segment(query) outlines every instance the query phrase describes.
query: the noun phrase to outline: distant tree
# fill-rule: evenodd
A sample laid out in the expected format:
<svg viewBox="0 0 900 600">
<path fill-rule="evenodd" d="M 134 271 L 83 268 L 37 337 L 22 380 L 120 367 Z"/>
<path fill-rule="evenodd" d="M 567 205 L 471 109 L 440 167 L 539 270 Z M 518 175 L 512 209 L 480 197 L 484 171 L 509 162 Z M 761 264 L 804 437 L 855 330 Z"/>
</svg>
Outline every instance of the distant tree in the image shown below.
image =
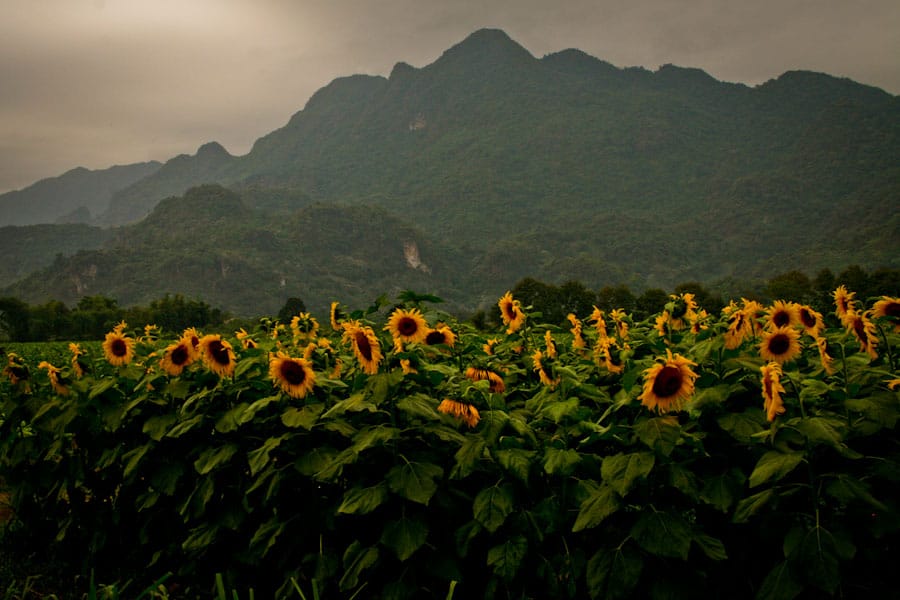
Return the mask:
<svg viewBox="0 0 900 600">
<path fill-rule="evenodd" d="M 585 318 L 592 313 L 593 306 L 597 301 L 597 295 L 586 287 L 582 282 L 575 280 L 564 282 L 558 289 L 559 311 L 560 316 L 564 319 L 569 313 L 573 313 L 581 318 Z"/>
<path fill-rule="evenodd" d="M 693 281 L 679 284 L 674 289 L 674 294 L 681 294 L 690 293 L 694 295 L 694 299 L 701 308 L 705 309 L 711 314 L 718 314 L 725 305 L 721 296 L 717 294 L 713 294 L 699 282 Z"/>
<path fill-rule="evenodd" d="M 29 307 L 25 302 L 13 297 L 4 297 L 0 299 L 0 336 L 4 336 L 13 341 L 27 341 L 29 333 L 29 322 L 30 318 Z"/>
<path fill-rule="evenodd" d="M 530 277 L 526 277 L 517 283 L 511 290 L 513 297 L 520 302 L 523 307 L 531 306 L 533 311 L 540 312 L 544 321 L 550 323 L 556 323 L 562 321 L 565 317 L 562 311 L 558 288 Z"/>
<path fill-rule="evenodd" d="M 117 300 L 100 295 L 96 295 L 92 296 L 85 296 L 80 299 L 76 306 L 76 310 L 83 311 L 109 311 L 117 309 Z"/>
<path fill-rule="evenodd" d="M 771 301 L 778 300 L 792 301 L 807 304 L 813 299 L 813 288 L 812 281 L 803 273 L 797 270 L 793 270 L 788 272 L 777 275 L 769 279 L 765 289 L 765 293 Z"/>
<path fill-rule="evenodd" d="M 663 290 L 659 288 L 649 288 L 636 298 L 635 303 L 635 311 L 634 315 L 636 319 L 644 319 L 651 315 L 661 312 L 669 300 L 668 294 Z"/>
<path fill-rule="evenodd" d="M 289 297 L 283 306 L 278 312 L 277 316 L 278 320 L 284 323 L 290 322 L 293 318 L 295 316 L 303 312 L 307 312 L 306 306 L 303 300 L 298 297 Z"/>
<path fill-rule="evenodd" d="M 617 285 L 615 286 L 605 286 L 598 291 L 596 300 L 597 306 L 603 310 L 608 311 L 615 309 L 624 309 L 626 312 L 633 313 L 636 307 L 636 299 L 628 287 L 624 285 Z"/>
<path fill-rule="evenodd" d="M 866 298 L 869 294 L 869 275 L 863 268 L 858 265 L 851 265 L 837 275 L 835 279 L 835 286 L 845 285 L 850 292 L 855 292 L 857 298 Z"/>
<path fill-rule="evenodd" d="M 900 269 L 879 268 L 870 275 L 870 293 L 873 295 L 884 295 L 894 297 L 900 296 Z"/>
</svg>

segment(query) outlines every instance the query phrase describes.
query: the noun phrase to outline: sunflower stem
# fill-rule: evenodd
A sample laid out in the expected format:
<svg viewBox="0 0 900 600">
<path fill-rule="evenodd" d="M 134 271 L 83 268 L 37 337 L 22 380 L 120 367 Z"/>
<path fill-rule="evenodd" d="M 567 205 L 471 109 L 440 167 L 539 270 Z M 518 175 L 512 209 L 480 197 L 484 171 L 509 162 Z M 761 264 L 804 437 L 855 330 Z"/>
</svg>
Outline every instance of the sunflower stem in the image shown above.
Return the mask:
<svg viewBox="0 0 900 600">
<path fill-rule="evenodd" d="M 886 332 L 880 323 L 876 322 L 876 326 L 879 334 L 881 338 L 884 342 L 885 352 L 888 358 L 889 365 L 892 372 L 896 371 L 897 369 L 894 363 L 894 357 L 892 351 L 891 345 Z"/>
</svg>

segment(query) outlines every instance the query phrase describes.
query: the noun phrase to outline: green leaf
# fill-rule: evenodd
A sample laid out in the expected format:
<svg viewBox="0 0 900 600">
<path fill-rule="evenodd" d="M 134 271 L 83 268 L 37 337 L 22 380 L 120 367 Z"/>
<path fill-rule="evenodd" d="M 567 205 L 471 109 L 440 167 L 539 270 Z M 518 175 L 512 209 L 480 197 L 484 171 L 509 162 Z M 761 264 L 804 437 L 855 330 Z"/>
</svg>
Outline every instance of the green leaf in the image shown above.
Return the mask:
<svg viewBox="0 0 900 600">
<path fill-rule="evenodd" d="M 401 432 L 397 428 L 384 425 L 367 427 L 359 431 L 353 438 L 353 449 L 360 453 L 369 448 L 378 445 L 384 445 L 384 443 L 399 437 Z"/>
<path fill-rule="evenodd" d="M 459 449 L 454 456 L 456 462 L 450 474 L 451 479 L 463 479 L 473 472 L 481 459 L 485 458 L 485 453 L 486 443 L 483 437 L 474 435 L 470 435 Z"/>
<path fill-rule="evenodd" d="M 324 419 L 340 416 L 346 412 L 360 412 L 364 410 L 370 412 L 375 412 L 377 409 L 376 405 L 366 400 L 366 396 L 364 392 L 359 392 L 345 399 L 338 402 L 322 415 L 321 418 Z"/>
<path fill-rule="evenodd" d="M 386 479 L 392 492 L 396 493 L 412 501 L 426 505 L 438 488 L 435 479 L 442 477 L 444 471 L 440 466 L 429 463 L 409 462 L 394 467 L 386 474 Z"/>
<path fill-rule="evenodd" d="M 638 423 L 634 426 L 634 430 L 641 442 L 665 456 L 669 456 L 679 442 L 681 435 L 681 427 L 676 416 L 666 416 L 662 417 L 649 418 Z"/>
<path fill-rule="evenodd" d="M 182 544 L 182 549 L 186 552 L 202 551 L 208 548 L 215 540 L 219 530 L 219 525 L 203 525 L 192 529 L 187 537 Z"/>
<path fill-rule="evenodd" d="M 216 448 L 207 448 L 194 462 L 194 466 L 197 472 L 202 475 L 208 473 L 217 466 L 227 461 L 236 453 L 239 448 L 237 444 L 230 443 L 224 446 Z"/>
<path fill-rule="evenodd" d="M 720 427 L 731 435 L 736 440 L 742 443 L 752 443 L 754 435 L 766 429 L 766 423 L 764 415 L 762 411 L 754 410 L 749 410 L 738 413 L 729 413 L 719 418 L 717 421 Z"/>
<path fill-rule="evenodd" d="M 864 482 L 844 473 L 839 473 L 836 478 L 827 485 L 825 489 L 826 494 L 836 499 L 846 506 L 857 500 L 863 501 L 876 510 L 885 512 L 889 511 L 888 507 L 880 501 L 870 494 L 868 485 Z"/>
<path fill-rule="evenodd" d="M 428 531 L 427 525 L 419 519 L 401 518 L 400 520 L 388 522 L 385 526 L 380 540 L 382 544 L 394 551 L 400 561 L 404 561 L 426 542 Z"/>
<path fill-rule="evenodd" d="M 294 407 L 290 407 L 283 412 L 281 418 L 282 424 L 290 428 L 302 427 L 308 431 L 312 429 L 318 418 L 324 409 L 324 405 L 319 403 L 305 406 L 300 409 Z"/>
<path fill-rule="evenodd" d="M 178 423 L 167 432 L 166 437 L 177 438 L 190 431 L 203 422 L 205 415 L 201 413 L 194 416 L 184 421 Z"/>
<path fill-rule="evenodd" d="M 639 553 L 628 546 L 611 549 L 603 549 L 594 554 L 587 564 L 586 569 L 586 579 L 590 598 L 600 598 L 612 600 L 631 597 L 633 591 L 639 580 L 643 565 L 643 561 Z"/>
<path fill-rule="evenodd" d="M 476 496 L 473 503 L 474 518 L 490 532 L 495 532 L 503 523 L 508 515 L 514 511 L 514 503 L 512 489 L 507 485 L 495 485 L 481 490 Z"/>
<path fill-rule="evenodd" d="M 367 514 L 371 512 L 386 501 L 388 497 L 388 488 L 386 482 L 379 482 L 377 485 L 363 488 L 357 486 L 350 489 L 344 493 L 343 500 L 337 511 L 339 514 Z"/>
<path fill-rule="evenodd" d="M 153 441 L 158 441 L 162 439 L 171 425 L 177 421 L 177 416 L 171 413 L 150 417 L 144 424 L 142 428 L 143 433 L 148 434 Z"/>
<path fill-rule="evenodd" d="M 421 418 L 432 421 L 439 420 L 441 416 L 436 409 L 436 404 L 434 400 L 427 396 L 417 394 L 415 395 L 407 396 L 397 401 L 395 405 L 397 409 L 406 414 L 412 418 Z"/>
<path fill-rule="evenodd" d="M 227 411 L 218 419 L 215 425 L 215 430 L 221 433 L 225 433 L 235 431 L 240 425 L 242 416 L 249 406 L 247 403 L 240 403 Z"/>
<path fill-rule="evenodd" d="M 690 525 L 679 516 L 675 514 L 663 511 L 652 510 L 643 513 L 631 529 L 630 534 L 643 549 L 657 556 L 675 558 L 687 560 L 693 535 Z"/>
<path fill-rule="evenodd" d="M 740 470 L 734 468 L 717 476 L 707 478 L 706 482 L 700 495 L 700 499 L 716 508 L 724 513 L 728 512 L 741 492 L 746 478 Z"/>
<path fill-rule="evenodd" d="M 787 561 L 781 561 L 771 570 L 763 581 L 759 590 L 755 596 L 756 600 L 791 600 L 797 596 L 803 590 L 803 586 L 791 577 L 789 566 Z"/>
<path fill-rule="evenodd" d="M 482 434 L 489 445 L 494 445 L 497 441 L 504 428 L 509 420 L 509 416 L 506 412 L 497 409 L 487 410 L 482 412 L 480 425 Z"/>
<path fill-rule="evenodd" d="M 718 385 L 701 389 L 694 395 L 690 402 L 690 409 L 695 411 L 703 409 L 706 405 L 719 405 L 726 401 L 730 395 L 732 390 L 732 386 L 725 384 Z"/>
<path fill-rule="evenodd" d="M 371 395 L 371 401 L 375 407 L 380 406 L 389 397 L 391 388 L 402 382 L 403 376 L 402 371 L 393 371 L 386 373 L 379 373 L 368 378 L 366 387 Z"/>
<path fill-rule="evenodd" d="M 555 400 L 546 403 L 537 415 L 540 418 L 545 418 L 550 420 L 557 424 L 567 417 L 577 412 L 579 408 L 579 399 L 577 397 L 564 400 Z"/>
<path fill-rule="evenodd" d="M 116 382 L 116 378 L 104 378 L 92 386 L 88 396 L 88 398 L 92 400 L 115 386 Z"/>
<path fill-rule="evenodd" d="M 243 424 L 251 421 L 260 410 L 262 410 L 272 404 L 281 403 L 281 396 L 277 395 L 266 397 L 253 402 L 239 417 L 239 424 Z"/>
<path fill-rule="evenodd" d="M 123 471 L 123 478 L 127 478 L 137 467 L 143 457 L 153 446 L 153 444 L 148 443 L 133 449 L 123 455 L 122 460 L 125 464 Z"/>
<path fill-rule="evenodd" d="M 778 451 L 768 451 L 759 460 L 749 478 L 749 486 L 752 488 L 769 481 L 777 482 L 788 474 L 804 460 L 803 454 L 797 453 L 786 454 Z"/>
<path fill-rule="evenodd" d="M 334 460 L 338 453 L 336 449 L 327 446 L 323 446 L 308 450 L 295 460 L 295 467 L 298 472 L 305 476 L 310 477 L 321 471 Z"/>
<path fill-rule="evenodd" d="M 338 477 L 342 474 L 344 465 L 355 463 L 359 455 L 353 448 L 346 448 L 333 456 L 327 464 L 323 465 L 321 469 L 313 473 L 313 477 L 319 481 L 331 481 Z"/>
<path fill-rule="evenodd" d="M 579 513 L 571 531 L 576 532 L 598 526 L 602 521 L 619 509 L 621 504 L 620 497 L 610 485 L 605 483 L 598 486 L 593 486 L 587 498 L 581 502 Z"/>
<path fill-rule="evenodd" d="M 359 582 L 359 578 L 363 571 L 375 564 L 379 555 L 377 547 L 365 547 L 358 541 L 354 540 L 345 551 L 343 557 L 344 572 L 339 582 L 339 587 L 341 591 L 345 591 L 355 588 Z"/>
<path fill-rule="evenodd" d="M 727 560 L 728 556 L 723 543 L 719 539 L 694 531 L 693 538 L 694 543 L 712 560 L 718 561 Z"/>
<path fill-rule="evenodd" d="M 268 438 L 263 445 L 255 450 L 248 452 L 247 457 L 248 463 L 250 467 L 251 475 L 254 475 L 262 469 L 270 460 L 270 452 L 277 447 L 289 436 L 285 434 L 281 436 Z"/>
<path fill-rule="evenodd" d="M 648 452 L 630 453 L 604 457 L 602 462 L 601 473 L 603 480 L 607 483 L 622 497 L 626 496 L 637 478 L 647 476 L 651 471 L 655 463 L 655 454 Z"/>
<path fill-rule="evenodd" d="M 680 491 L 695 502 L 699 500 L 700 496 L 700 483 L 698 477 L 689 469 L 684 465 L 677 463 L 672 463 L 668 465 L 669 477 L 669 482 L 671 486 Z"/>
<path fill-rule="evenodd" d="M 505 542 L 489 549 L 487 556 L 487 564 L 492 567 L 495 574 L 507 581 L 511 581 L 516 575 L 524 558 L 527 553 L 528 547 L 527 539 L 524 536 L 518 535 L 510 538 Z"/>
<path fill-rule="evenodd" d="M 900 403 L 898 403 L 896 393 L 877 393 L 865 398 L 849 399 L 845 401 L 846 408 L 851 411 L 862 413 L 867 420 L 877 423 L 882 427 L 893 429 L 900 418 Z"/>
<path fill-rule="evenodd" d="M 537 452 L 520 448 L 510 448 L 512 449 L 495 450 L 494 453 L 498 463 L 511 474 L 519 478 L 524 483 L 527 485 L 531 463 Z"/>
<path fill-rule="evenodd" d="M 787 559 L 797 566 L 796 572 L 802 573 L 806 582 L 832 595 L 840 584 L 840 564 L 835 540 L 828 530 L 821 527 L 813 527 L 805 534 L 796 550 Z"/>
<path fill-rule="evenodd" d="M 259 557 L 264 557 L 276 542 L 278 538 L 283 532 L 285 525 L 284 521 L 277 517 L 269 520 L 262 524 L 255 532 L 249 543 L 250 549 L 255 551 Z M 264 544 L 261 553 L 257 548 Z"/>
<path fill-rule="evenodd" d="M 572 449 L 558 449 L 548 445 L 545 451 L 544 461 L 543 466 L 546 473 L 552 475 L 556 474 L 565 477 L 570 476 L 574 471 L 576 466 L 581 460 L 581 455 L 576 451 Z"/>
<path fill-rule="evenodd" d="M 743 499 L 737 504 L 732 520 L 735 523 L 744 523 L 753 515 L 760 511 L 775 495 L 774 489 L 770 488 L 751 496 Z"/>
</svg>

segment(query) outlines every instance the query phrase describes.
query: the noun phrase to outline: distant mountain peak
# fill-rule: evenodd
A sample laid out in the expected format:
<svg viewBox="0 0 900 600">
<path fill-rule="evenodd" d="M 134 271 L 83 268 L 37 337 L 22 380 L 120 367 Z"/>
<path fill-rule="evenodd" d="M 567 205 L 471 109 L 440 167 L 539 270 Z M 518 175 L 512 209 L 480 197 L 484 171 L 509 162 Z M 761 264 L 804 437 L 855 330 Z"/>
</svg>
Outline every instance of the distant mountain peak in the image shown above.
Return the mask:
<svg viewBox="0 0 900 600">
<path fill-rule="evenodd" d="M 477 67 L 481 67 L 491 64 L 505 63 L 511 61 L 535 61 L 534 56 L 525 48 L 513 40 L 503 30 L 486 28 L 477 30 L 468 36 L 462 41 L 445 51 L 442 55 L 433 65 L 440 66 L 450 63 L 462 62 Z"/>
<path fill-rule="evenodd" d="M 221 144 L 215 141 L 211 141 L 200 146 L 197 151 L 196 155 L 199 157 L 212 157 L 225 156 L 229 157 L 232 156 Z"/>
</svg>

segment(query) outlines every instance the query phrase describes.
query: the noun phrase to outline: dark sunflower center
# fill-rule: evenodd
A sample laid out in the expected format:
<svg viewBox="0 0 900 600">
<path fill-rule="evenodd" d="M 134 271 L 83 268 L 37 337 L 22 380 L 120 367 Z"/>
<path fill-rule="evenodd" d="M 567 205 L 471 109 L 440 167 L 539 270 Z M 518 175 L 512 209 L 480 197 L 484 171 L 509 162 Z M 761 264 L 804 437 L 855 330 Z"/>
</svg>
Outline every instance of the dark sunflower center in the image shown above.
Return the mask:
<svg viewBox="0 0 900 600">
<path fill-rule="evenodd" d="M 504 303 L 502 308 L 505 316 L 509 320 L 515 320 L 516 315 L 513 309 L 513 303 Z"/>
<path fill-rule="evenodd" d="M 370 361 L 372 360 L 372 349 L 367 335 L 361 331 L 357 331 L 355 334 L 355 339 L 358 351 L 363 356 L 365 360 Z"/>
<path fill-rule="evenodd" d="M 286 360 L 281 363 L 280 372 L 283 379 L 292 385 L 301 385 L 306 379 L 307 374 L 302 365 L 295 361 L 290 360 Z"/>
<path fill-rule="evenodd" d="M 900 318 L 900 303 L 896 302 L 890 302 L 885 306 L 884 310 L 884 314 L 889 317 Z"/>
<path fill-rule="evenodd" d="M 170 358 L 173 365 L 179 366 L 183 365 L 187 362 L 189 355 L 187 348 L 183 344 L 176 347 L 172 352 Z"/>
<path fill-rule="evenodd" d="M 433 331 L 428 333 L 426 337 L 426 344 L 430 345 L 445 344 L 447 340 L 443 332 L 437 331 Z"/>
<path fill-rule="evenodd" d="M 790 317 L 788 313 L 784 311 L 779 311 L 774 313 L 772 317 L 772 321 L 776 326 L 780 327 L 788 325 L 790 322 Z"/>
<path fill-rule="evenodd" d="M 768 346 L 770 352 L 774 355 L 781 355 L 786 353 L 790 347 L 790 338 L 785 334 L 775 334 L 770 340 Z"/>
<path fill-rule="evenodd" d="M 683 317 L 687 311 L 687 304 L 683 300 L 679 300 L 674 303 L 672 314 L 672 317 L 676 319 Z"/>
<path fill-rule="evenodd" d="M 418 329 L 418 325 L 415 319 L 408 317 L 402 317 L 397 324 L 397 329 L 400 334 L 408 337 L 414 335 Z"/>
<path fill-rule="evenodd" d="M 209 343 L 209 352 L 215 362 L 221 365 L 230 365 L 230 357 L 227 349 L 221 341 L 217 340 L 214 340 Z"/>
<path fill-rule="evenodd" d="M 681 370 L 677 367 L 667 365 L 658 373 L 654 381 L 653 388 L 653 392 L 657 397 L 664 398 L 673 396 L 678 392 L 682 385 L 682 375 Z"/>
<path fill-rule="evenodd" d="M 112 341 L 110 347 L 111 353 L 115 356 L 119 357 L 123 357 L 127 355 L 127 345 L 124 340 L 120 339 L 116 339 Z"/>
<path fill-rule="evenodd" d="M 861 318 L 857 318 L 853 320 L 853 325 L 854 331 L 857 337 L 861 342 L 866 343 L 867 337 L 864 324 Z"/>
<path fill-rule="evenodd" d="M 805 309 L 800 309 L 800 319 L 805 328 L 813 328 L 816 324 L 816 319 L 809 310 Z"/>
<path fill-rule="evenodd" d="M 622 361 L 620 357 L 618 352 L 614 351 L 610 351 L 608 357 L 610 363 L 614 366 L 618 366 L 622 365 Z"/>
<path fill-rule="evenodd" d="M 190 340 L 191 344 L 196 349 L 199 345 L 199 338 L 196 336 L 192 336 Z"/>
</svg>

